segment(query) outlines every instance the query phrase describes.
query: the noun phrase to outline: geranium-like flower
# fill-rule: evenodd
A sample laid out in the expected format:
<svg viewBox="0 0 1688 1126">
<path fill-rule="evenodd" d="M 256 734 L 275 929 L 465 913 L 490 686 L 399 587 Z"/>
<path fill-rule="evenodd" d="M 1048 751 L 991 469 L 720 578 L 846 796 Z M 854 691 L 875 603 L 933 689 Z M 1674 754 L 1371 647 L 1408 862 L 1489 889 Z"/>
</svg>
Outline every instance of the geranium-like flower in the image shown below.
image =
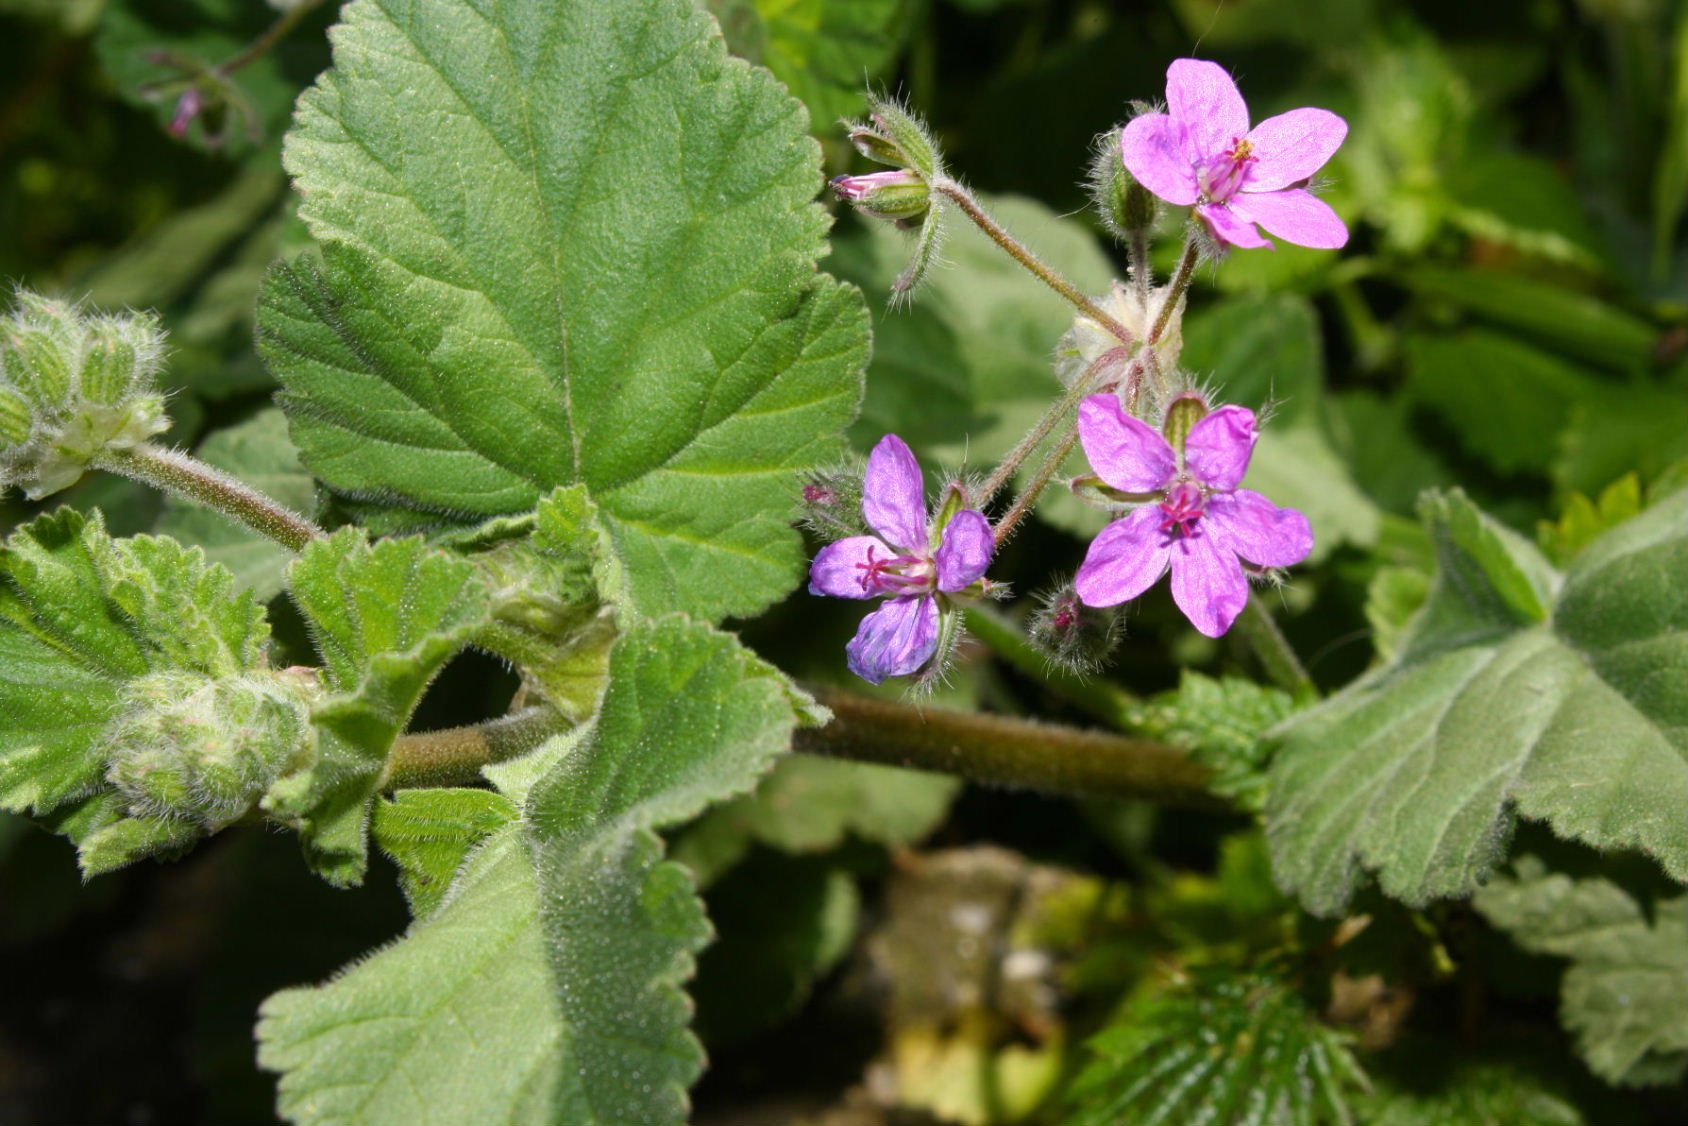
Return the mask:
<svg viewBox="0 0 1688 1126">
<path fill-rule="evenodd" d="M 1242 248 L 1271 247 L 1254 224 L 1289 242 L 1313 248 L 1336 248 L 1347 244 L 1348 229 L 1332 209 L 1301 186 L 1327 162 L 1346 137 L 1347 125 L 1342 117 L 1320 108 L 1300 108 L 1265 120 L 1250 130 L 1247 106 L 1228 73 L 1214 62 L 1182 58 L 1171 63 L 1167 75 L 1168 114 L 1144 114 L 1130 121 L 1121 133 L 1124 166 L 1151 192 L 1176 205 L 1193 207 L 1220 241 Z"/>
<path fill-rule="evenodd" d="M 868 525 L 878 535 L 849 537 L 827 546 L 815 557 L 810 574 L 809 593 L 854 599 L 889 598 L 887 602 L 865 618 L 847 649 L 849 669 L 871 683 L 920 671 L 938 651 L 941 612 L 948 609 L 946 595 L 966 590 L 982 578 L 994 553 L 994 536 L 988 520 L 977 510 L 960 509 L 947 516 L 928 516 L 920 468 L 910 448 L 896 435 L 886 435 L 871 452 L 863 488 L 862 511 Z"/>
<path fill-rule="evenodd" d="M 1114 489 L 1146 502 L 1103 530 L 1092 543 L 1074 582 L 1083 603 L 1109 607 L 1141 595 L 1170 568 L 1173 600 L 1201 633 L 1215 638 L 1225 633 L 1246 605 L 1249 587 L 1242 560 L 1261 568 L 1287 567 L 1303 560 L 1314 545 L 1309 522 L 1300 511 L 1276 507 L 1262 494 L 1238 487 L 1246 473 L 1257 436 L 1253 411 L 1237 406 L 1222 406 L 1193 423 L 1178 450 L 1147 423 L 1126 414 L 1115 395 L 1091 395 L 1081 406 L 1079 427 L 1082 444 L 1097 475 Z"/>
</svg>

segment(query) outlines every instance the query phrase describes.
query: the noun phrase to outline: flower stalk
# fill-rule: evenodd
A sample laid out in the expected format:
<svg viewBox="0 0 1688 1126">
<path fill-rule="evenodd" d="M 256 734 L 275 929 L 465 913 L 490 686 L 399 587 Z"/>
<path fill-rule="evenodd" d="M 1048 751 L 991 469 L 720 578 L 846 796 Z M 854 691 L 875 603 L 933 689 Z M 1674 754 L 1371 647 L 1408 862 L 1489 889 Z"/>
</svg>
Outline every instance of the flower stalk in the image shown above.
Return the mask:
<svg viewBox="0 0 1688 1126">
<path fill-rule="evenodd" d="M 93 460 L 94 465 L 175 495 L 196 501 L 296 552 L 326 533 L 309 520 L 235 478 L 184 453 L 146 442 L 129 447 L 106 449 Z"/>
<path fill-rule="evenodd" d="M 406 734 L 396 740 L 389 755 L 382 789 L 393 789 L 459 786 L 480 781 L 481 767 L 509 760 L 529 752 L 572 725 L 550 706 L 535 706 L 479 723 L 443 730 Z"/>
</svg>

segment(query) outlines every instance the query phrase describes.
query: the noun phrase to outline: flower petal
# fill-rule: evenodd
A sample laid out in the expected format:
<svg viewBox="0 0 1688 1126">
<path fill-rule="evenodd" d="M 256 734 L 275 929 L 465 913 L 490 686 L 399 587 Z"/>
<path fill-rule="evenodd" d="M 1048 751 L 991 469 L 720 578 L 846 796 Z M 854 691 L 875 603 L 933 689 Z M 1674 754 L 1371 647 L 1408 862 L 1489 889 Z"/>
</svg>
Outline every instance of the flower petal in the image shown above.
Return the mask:
<svg viewBox="0 0 1688 1126">
<path fill-rule="evenodd" d="M 1080 406 L 1078 427 L 1082 443 L 1091 465 L 1099 476 L 1111 486 L 1129 493 L 1147 493 L 1163 489 L 1177 471 L 1176 454 L 1160 433 L 1144 422 L 1127 414 L 1116 395 L 1098 394 L 1086 398 Z"/>
<path fill-rule="evenodd" d="M 1273 192 L 1309 178 L 1319 171 L 1345 140 L 1348 129 L 1345 119 L 1324 109 L 1306 107 L 1268 118 L 1254 127 L 1245 138 L 1252 143 L 1256 160 L 1251 166 L 1246 191 Z"/>
<path fill-rule="evenodd" d="M 1147 504 L 1108 526 L 1093 541 L 1075 578 L 1075 588 L 1082 602 L 1091 606 L 1111 606 L 1137 597 L 1157 581 L 1168 565 L 1170 544 L 1160 526 L 1162 517 L 1159 505 Z"/>
<path fill-rule="evenodd" d="M 1232 211 L 1244 220 L 1257 223 L 1271 234 L 1297 245 L 1322 249 L 1340 248 L 1348 242 L 1349 233 L 1345 224 L 1329 205 L 1301 188 L 1270 192 L 1258 192 L 1246 188 L 1228 201 Z"/>
<path fill-rule="evenodd" d="M 1247 604 L 1248 584 L 1239 559 L 1217 537 L 1202 528 L 1197 535 L 1177 538 L 1170 551 L 1171 585 L 1174 601 L 1199 632 L 1210 637 L 1222 636 Z"/>
<path fill-rule="evenodd" d="M 1210 496 L 1202 525 L 1219 545 L 1234 552 L 1249 562 L 1262 567 L 1287 567 L 1305 560 L 1313 547 L 1313 535 L 1307 517 L 1298 510 L 1276 507 L 1266 496 L 1250 490 L 1238 489 L 1233 493 Z"/>
<path fill-rule="evenodd" d="M 1220 407 L 1205 416 L 1190 429 L 1185 446 L 1185 465 L 1201 483 L 1211 489 L 1228 490 L 1236 488 L 1245 477 L 1257 437 L 1254 413 L 1245 407 L 1230 405 Z"/>
<path fill-rule="evenodd" d="M 1171 116 L 1185 128 L 1188 144 L 1187 154 L 1192 162 L 1205 161 L 1230 150 L 1233 138 L 1240 139 L 1249 132 L 1248 109 L 1234 82 L 1224 68 L 1213 62 L 1193 59 L 1177 59 L 1170 65 L 1167 74 L 1167 99 Z"/>
<path fill-rule="evenodd" d="M 855 536 L 827 545 L 817 554 L 811 566 L 809 589 L 810 594 L 856 599 L 873 597 L 884 592 L 862 582 L 871 554 L 882 560 L 897 554 L 874 536 Z"/>
<path fill-rule="evenodd" d="M 1152 193 L 1176 205 L 1189 206 L 1197 202 L 1200 192 L 1193 165 L 1188 153 L 1184 128 L 1170 116 L 1162 114 L 1143 114 L 1130 121 L 1121 132 L 1121 143 L 1123 162 L 1127 170 Z"/>
<path fill-rule="evenodd" d="M 1251 222 L 1245 220 L 1227 204 L 1204 204 L 1195 208 L 1196 213 L 1207 223 L 1214 236 L 1222 243 L 1241 248 L 1271 248 L 1272 244 L 1260 235 Z M 1232 201 L 1242 197 L 1240 192 Z"/>
<path fill-rule="evenodd" d="M 927 514 L 925 509 L 923 477 L 916 458 L 905 442 L 894 434 L 886 434 L 871 452 L 865 477 L 862 511 L 868 525 L 890 544 L 904 550 L 923 550 L 927 540 Z"/>
<path fill-rule="evenodd" d="M 948 593 L 964 589 L 982 576 L 989 567 L 995 548 L 994 533 L 988 519 L 976 510 L 964 509 L 956 514 L 944 530 L 942 543 L 935 556 L 939 589 Z"/>
<path fill-rule="evenodd" d="M 875 686 L 892 676 L 908 675 L 917 672 L 931 659 L 937 648 L 939 615 L 936 599 L 928 595 L 892 599 L 864 618 L 855 636 L 846 648 L 849 669 Z"/>
</svg>

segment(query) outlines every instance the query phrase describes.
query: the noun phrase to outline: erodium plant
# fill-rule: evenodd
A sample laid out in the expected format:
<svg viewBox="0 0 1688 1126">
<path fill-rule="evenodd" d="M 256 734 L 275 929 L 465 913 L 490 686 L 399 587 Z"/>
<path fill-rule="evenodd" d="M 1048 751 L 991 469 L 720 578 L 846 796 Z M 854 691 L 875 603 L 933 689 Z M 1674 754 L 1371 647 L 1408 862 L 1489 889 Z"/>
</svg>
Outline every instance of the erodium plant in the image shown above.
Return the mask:
<svg viewBox="0 0 1688 1126">
<path fill-rule="evenodd" d="M 333 64 L 298 100 L 282 153 L 311 246 L 270 266 L 257 303 L 258 352 L 281 388 L 264 440 L 297 459 L 282 499 L 165 444 L 167 346 L 156 319 L 17 292 L 0 330 L 0 483 L 41 500 L 98 471 L 123 475 L 228 518 L 230 529 L 195 540 L 112 534 L 100 512 L 58 508 L 16 528 L 0 551 L 0 805 L 69 838 L 88 877 L 146 858 L 175 858 L 230 826 L 261 823 L 296 833 L 305 865 L 337 887 L 365 880 L 372 843 L 396 862 L 415 918 L 405 934 L 328 981 L 275 993 L 258 1014 L 258 1061 L 279 1076 L 279 1112 L 296 1123 L 638 1123 L 680 1121 L 704 1062 L 685 986 L 711 933 L 695 877 L 713 878 L 702 845 L 669 859 L 663 834 L 750 792 L 792 747 L 1080 796 L 1129 796 L 1263 817 L 1275 882 L 1313 915 L 1349 919 L 1463 898 L 1525 948 L 1568 960 L 1563 1017 L 1595 1074 L 1619 1085 L 1675 1079 L 1688 1061 L 1680 881 L 1688 877 L 1688 569 L 1681 564 L 1688 493 L 1666 492 L 1556 565 L 1453 488 L 1419 502 L 1435 577 L 1373 671 L 1324 700 L 1273 616 L 1324 532 L 1319 519 L 1243 486 L 1273 423 L 1184 359 L 1191 282 L 1284 242 L 1340 249 L 1349 233 L 1314 181 L 1348 133 L 1334 112 L 1301 108 L 1253 124 L 1232 77 L 1214 62 L 1179 58 L 1166 73 L 1166 113 L 1145 107 L 1101 136 L 1089 175 L 1096 221 L 1120 242 L 1125 276 L 1093 293 L 1038 254 L 947 168 L 939 141 L 906 104 L 878 94 L 839 137 L 882 168 L 831 180 L 837 201 L 907 241 L 890 297 L 918 304 L 935 277 L 966 287 L 942 249 L 967 224 L 1070 307 L 1070 331 L 1045 341 L 1056 390 L 999 459 L 912 448 L 898 419 L 846 453 L 870 354 L 870 314 L 861 292 L 829 275 L 821 154 L 803 106 L 764 69 L 730 56 L 712 17 L 682 0 L 350 0 L 331 34 Z M 1289 939 L 1256 961 L 1183 976 L 1100 1038 L 1068 1109 L 1081 1121 L 1347 1122 L 1367 1083 L 1350 1045 L 1301 994 Z M 1188 677 L 1172 700 L 1147 704 L 1096 678 L 1170 572 L 1170 602 L 1208 639 L 1238 632 L 1237 661 L 1262 679 Z M 753 619 L 795 591 L 798 616 L 835 597 L 866 603 L 855 640 L 807 659 L 917 699 L 799 685 L 720 623 Z M 971 637 L 1115 731 L 926 709 Z M 412 717 L 436 676 L 469 648 L 501 658 L 521 679 L 506 715 L 461 729 L 417 731 Z M 1645 910 L 1620 885 L 1508 853 L 1520 818 L 1585 847 L 1640 855 L 1664 890 Z M 1034 560 L 1034 599 L 993 576 L 1027 522 L 1056 501 L 1095 509 L 1081 565 Z M 258 121 L 236 94 L 235 69 L 181 67 L 156 93 L 176 134 Z M 316 661 L 286 663 L 270 630 L 281 612 L 307 630 Z M 1154 74 L 1121 74 L 1120 99 L 1159 92 Z M 279 4 L 286 34 L 316 4 Z"/>
</svg>

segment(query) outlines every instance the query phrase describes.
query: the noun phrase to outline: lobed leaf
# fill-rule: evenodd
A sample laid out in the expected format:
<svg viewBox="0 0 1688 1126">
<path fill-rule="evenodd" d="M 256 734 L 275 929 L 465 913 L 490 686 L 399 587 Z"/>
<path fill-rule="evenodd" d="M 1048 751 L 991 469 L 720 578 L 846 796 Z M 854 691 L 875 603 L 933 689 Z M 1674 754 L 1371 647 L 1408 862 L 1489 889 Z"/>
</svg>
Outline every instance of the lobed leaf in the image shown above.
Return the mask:
<svg viewBox="0 0 1688 1126">
<path fill-rule="evenodd" d="M 1363 867 L 1374 870 L 1385 893 L 1411 904 L 1472 892 L 1502 860 L 1514 814 L 1545 821 L 1559 834 L 1602 848 L 1638 848 L 1653 856 L 1675 880 L 1688 879 L 1688 772 L 1688 575 L 1681 566 L 1688 492 L 1678 493 L 1599 537 L 1560 579 L 1532 545 L 1488 519 L 1458 491 L 1427 496 L 1422 509 L 1437 550 L 1438 569 L 1430 594 L 1389 663 L 1276 730 L 1283 744 L 1274 762 L 1267 816 L 1277 877 L 1314 912 L 1333 915 L 1349 900 Z"/>
<path fill-rule="evenodd" d="M 786 520 L 797 473 L 830 460 L 858 400 L 868 335 L 859 295 L 813 270 L 825 247 L 826 216 L 811 200 L 820 180 L 802 109 L 765 73 L 728 56 L 709 19 L 683 0 L 573 0 L 559 5 L 353 0 L 333 36 L 336 63 L 301 100 L 284 159 L 305 199 L 299 211 L 322 246 L 321 259 L 276 268 L 261 297 L 260 348 L 286 389 L 282 400 L 305 462 L 331 489 L 385 509 L 413 509 L 455 523 L 528 511 L 556 485 L 585 484 L 624 566 L 633 601 L 649 614 L 680 609 L 713 617 L 756 612 L 789 590 L 800 570 L 801 542 Z"/>
</svg>

